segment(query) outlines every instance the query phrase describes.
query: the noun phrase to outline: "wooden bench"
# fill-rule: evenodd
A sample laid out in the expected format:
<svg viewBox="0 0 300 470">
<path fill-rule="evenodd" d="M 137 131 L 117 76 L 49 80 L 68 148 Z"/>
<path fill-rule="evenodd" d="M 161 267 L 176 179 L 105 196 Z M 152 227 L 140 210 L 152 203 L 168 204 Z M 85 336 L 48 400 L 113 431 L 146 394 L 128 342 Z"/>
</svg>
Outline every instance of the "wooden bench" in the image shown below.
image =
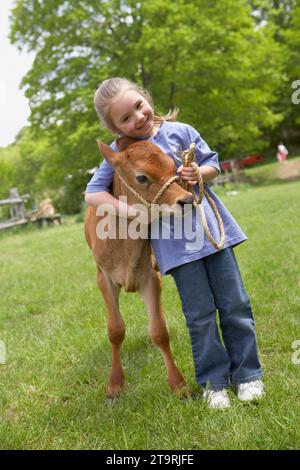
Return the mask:
<svg viewBox="0 0 300 470">
<path fill-rule="evenodd" d="M 0 225 L 0 230 L 3 229 L 10 228 L 15 226 L 24 225 L 28 223 L 28 221 L 27 219 L 23 219 L 17 220 L 9 219 L 9 220 L 5 222 L 1 222 Z"/>
<path fill-rule="evenodd" d="M 31 221 L 34 223 L 37 223 L 39 227 L 45 227 L 51 225 L 61 225 L 61 215 L 58 213 L 55 214 L 41 217 Z"/>
</svg>

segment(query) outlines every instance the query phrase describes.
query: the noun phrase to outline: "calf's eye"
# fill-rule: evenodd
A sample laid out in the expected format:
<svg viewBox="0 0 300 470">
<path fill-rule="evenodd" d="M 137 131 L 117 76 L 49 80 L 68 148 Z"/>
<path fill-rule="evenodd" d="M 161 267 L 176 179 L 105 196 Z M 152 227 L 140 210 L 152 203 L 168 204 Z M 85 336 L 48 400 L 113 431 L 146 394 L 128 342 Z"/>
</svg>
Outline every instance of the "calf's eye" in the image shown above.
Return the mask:
<svg viewBox="0 0 300 470">
<path fill-rule="evenodd" d="M 138 175 L 136 178 L 138 182 L 144 184 L 142 183 L 146 183 L 149 182 L 148 178 L 146 176 L 142 175 Z"/>
</svg>

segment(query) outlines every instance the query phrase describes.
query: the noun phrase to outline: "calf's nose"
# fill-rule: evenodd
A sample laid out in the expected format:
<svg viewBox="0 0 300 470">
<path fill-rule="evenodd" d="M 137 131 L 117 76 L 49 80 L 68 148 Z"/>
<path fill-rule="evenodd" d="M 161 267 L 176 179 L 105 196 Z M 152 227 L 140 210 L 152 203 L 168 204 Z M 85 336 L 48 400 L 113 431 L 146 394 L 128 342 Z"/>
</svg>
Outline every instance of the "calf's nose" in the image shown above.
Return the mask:
<svg viewBox="0 0 300 470">
<path fill-rule="evenodd" d="M 192 204 L 194 199 L 193 195 L 188 195 L 183 198 L 178 200 L 177 202 L 180 206 L 184 207 L 183 206 L 187 204 Z"/>
</svg>

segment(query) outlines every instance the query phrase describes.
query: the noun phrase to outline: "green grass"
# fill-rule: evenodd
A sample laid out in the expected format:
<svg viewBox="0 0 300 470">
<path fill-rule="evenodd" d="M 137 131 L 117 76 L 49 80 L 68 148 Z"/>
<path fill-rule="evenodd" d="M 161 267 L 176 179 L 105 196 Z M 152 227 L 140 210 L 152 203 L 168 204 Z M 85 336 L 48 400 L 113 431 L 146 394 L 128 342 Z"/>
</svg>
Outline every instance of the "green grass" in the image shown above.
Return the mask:
<svg viewBox="0 0 300 470">
<path fill-rule="evenodd" d="M 0 366 L 0 448 L 14 449 L 296 449 L 300 446 L 299 423 L 299 380 L 300 366 L 292 362 L 292 342 L 300 338 L 299 214 L 300 182 L 278 183 L 258 187 L 246 187 L 236 196 L 223 195 L 222 199 L 247 233 L 249 240 L 236 249 L 237 255 L 254 312 L 267 393 L 265 399 L 257 405 L 244 405 L 230 392 L 232 406 L 227 412 L 208 410 L 199 397 L 193 401 L 181 402 L 170 393 L 160 352 L 150 343 L 147 334 L 147 316 L 143 303 L 136 294 L 121 294 L 121 308 L 128 329 L 122 355 L 126 376 L 126 385 L 124 395 L 111 406 L 106 402 L 105 390 L 110 367 L 110 346 L 106 334 L 105 309 L 95 281 L 95 266 L 84 240 L 82 224 L 65 224 L 61 227 L 1 234 L 0 241 L 1 255 L 0 278 L 0 339 L 6 343 L 7 362 Z M 200 392 L 195 383 L 189 340 L 177 293 L 171 277 L 163 277 L 163 304 L 170 331 L 174 356 L 188 383 L 195 392 Z"/>
</svg>

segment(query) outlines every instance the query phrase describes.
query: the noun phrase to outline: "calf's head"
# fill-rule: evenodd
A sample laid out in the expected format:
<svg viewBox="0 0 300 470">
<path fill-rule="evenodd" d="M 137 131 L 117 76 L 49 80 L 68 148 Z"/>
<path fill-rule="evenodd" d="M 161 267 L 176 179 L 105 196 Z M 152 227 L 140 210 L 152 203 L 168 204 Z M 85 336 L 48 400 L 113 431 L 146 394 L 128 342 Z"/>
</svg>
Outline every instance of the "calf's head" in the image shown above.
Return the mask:
<svg viewBox="0 0 300 470">
<path fill-rule="evenodd" d="M 117 140 L 117 145 L 120 151 L 115 152 L 105 144 L 98 140 L 99 150 L 104 157 L 124 180 L 147 201 L 151 203 L 161 189 L 176 173 L 176 167 L 171 157 L 166 154 L 156 145 L 148 141 L 137 140 L 127 137 L 123 137 Z M 175 181 L 164 192 L 156 203 L 160 205 L 164 214 L 173 213 L 176 215 L 182 215 L 184 206 L 188 205 L 190 210 L 193 202 L 193 197 L 191 193 L 185 190 Z M 137 198 L 136 203 L 141 203 Z"/>
</svg>

